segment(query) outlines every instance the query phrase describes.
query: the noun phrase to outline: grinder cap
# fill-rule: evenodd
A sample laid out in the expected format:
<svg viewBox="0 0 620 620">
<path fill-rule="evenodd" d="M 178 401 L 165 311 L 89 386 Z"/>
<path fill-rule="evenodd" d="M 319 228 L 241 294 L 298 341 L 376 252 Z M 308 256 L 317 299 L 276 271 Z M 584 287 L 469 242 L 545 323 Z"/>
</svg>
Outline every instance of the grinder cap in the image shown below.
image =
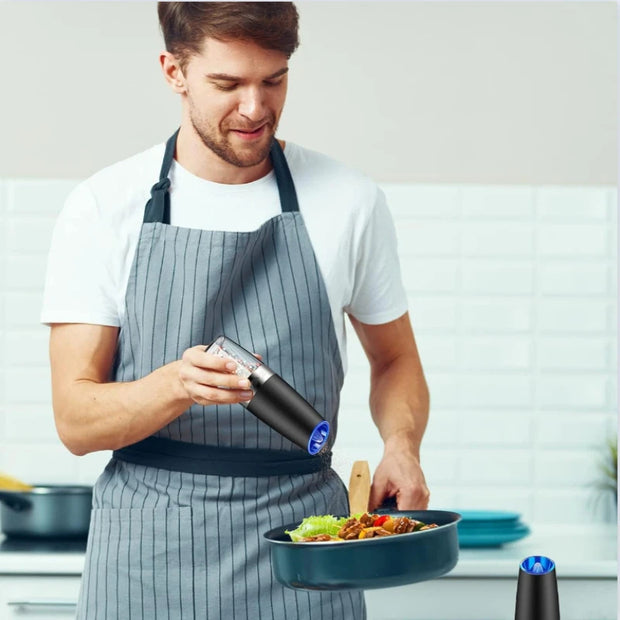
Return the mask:
<svg viewBox="0 0 620 620">
<path fill-rule="evenodd" d="M 326 421 L 322 421 L 315 427 L 310 436 L 307 448 L 309 454 L 314 455 L 320 451 L 327 440 L 329 433 L 329 423 Z"/>
</svg>

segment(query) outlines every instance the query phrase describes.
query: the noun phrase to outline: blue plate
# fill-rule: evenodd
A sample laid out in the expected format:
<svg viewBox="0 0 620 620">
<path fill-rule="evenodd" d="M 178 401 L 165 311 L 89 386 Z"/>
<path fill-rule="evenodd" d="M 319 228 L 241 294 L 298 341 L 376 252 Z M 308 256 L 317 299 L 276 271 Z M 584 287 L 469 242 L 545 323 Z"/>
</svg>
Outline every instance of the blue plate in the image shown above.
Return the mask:
<svg viewBox="0 0 620 620">
<path fill-rule="evenodd" d="M 502 535 L 521 530 L 525 526 L 523 522 L 519 521 L 520 522 L 511 523 L 506 525 L 498 524 L 487 524 L 478 526 L 462 527 L 458 524 L 458 531 L 465 536 L 473 536 L 479 534 L 493 534 Z"/>
<path fill-rule="evenodd" d="M 516 521 L 502 522 L 490 522 L 468 523 L 459 523 L 458 526 L 459 531 L 468 532 L 470 533 L 481 532 L 510 531 L 524 524 L 519 520 Z"/>
<path fill-rule="evenodd" d="M 529 527 L 523 524 L 503 530 L 495 530 L 471 532 L 458 530 L 459 544 L 460 548 L 477 547 L 497 547 L 509 542 L 513 542 L 521 539 L 529 535 L 531 531 Z"/>
<path fill-rule="evenodd" d="M 492 523 L 501 522 L 503 523 L 511 521 L 516 521 L 522 516 L 518 513 L 505 511 L 477 510 L 458 510 L 457 512 L 462 515 L 462 518 L 460 524 L 471 523 L 494 522 Z"/>
</svg>

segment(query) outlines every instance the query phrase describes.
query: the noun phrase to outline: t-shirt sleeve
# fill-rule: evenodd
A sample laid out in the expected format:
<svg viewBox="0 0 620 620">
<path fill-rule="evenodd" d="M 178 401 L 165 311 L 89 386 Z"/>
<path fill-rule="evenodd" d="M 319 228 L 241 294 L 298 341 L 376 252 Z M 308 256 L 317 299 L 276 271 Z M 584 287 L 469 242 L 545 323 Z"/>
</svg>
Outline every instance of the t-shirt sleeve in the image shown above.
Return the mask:
<svg viewBox="0 0 620 620">
<path fill-rule="evenodd" d="M 402 283 L 395 228 L 383 191 L 377 187 L 375 203 L 360 237 L 355 265 L 354 283 L 350 303 L 343 309 L 360 321 L 367 324 L 381 324 L 397 319 L 407 311 L 408 305 L 406 294 Z"/>
<path fill-rule="evenodd" d="M 54 226 L 48 258 L 42 309 L 40 319 L 43 324 L 62 323 L 84 323 L 115 326 L 119 326 L 116 289 L 110 259 L 114 254 L 114 239 L 108 227 L 102 222 L 96 201 L 86 182 L 81 182 L 69 195 Z"/>
</svg>

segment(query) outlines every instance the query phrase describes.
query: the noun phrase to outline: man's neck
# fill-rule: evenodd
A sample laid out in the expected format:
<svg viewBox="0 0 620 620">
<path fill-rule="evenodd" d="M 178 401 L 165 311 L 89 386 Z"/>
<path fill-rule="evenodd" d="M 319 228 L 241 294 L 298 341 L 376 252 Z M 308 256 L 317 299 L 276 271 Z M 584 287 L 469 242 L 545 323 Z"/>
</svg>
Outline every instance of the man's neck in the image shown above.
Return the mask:
<svg viewBox="0 0 620 620">
<path fill-rule="evenodd" d="M 175 159 L 182 167 L 194 175 L 212 182 L 224 184 L 243 184 L 252 182 L 265 176 L 272 168 L 269 156 L 257 165 L 248 167 L 238 167 L 222 159 L 204 144 L 192 127 L 182 124 L 176 143 Z"/>
</svg>

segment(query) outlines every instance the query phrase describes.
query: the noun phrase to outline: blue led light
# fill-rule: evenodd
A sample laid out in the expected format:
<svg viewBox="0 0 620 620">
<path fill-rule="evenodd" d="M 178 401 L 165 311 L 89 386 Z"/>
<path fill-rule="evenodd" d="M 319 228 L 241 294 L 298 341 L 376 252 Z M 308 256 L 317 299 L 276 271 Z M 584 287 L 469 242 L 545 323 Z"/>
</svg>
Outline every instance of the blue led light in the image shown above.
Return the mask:
<svg viewBox="0 0 620 620">
<path fill-rule="evenodd" d="M 545 556 L 530 556 L 521 562 L 521 569 L 530 574 L 535 575 L 542 575 L 550 572 L 554 570 L 555 566 L 554 562 L 549 558 Z"/>
<path fill-rule="evenodd" d="M 312 455 L 317 454 L 323 446 L 329 435 L 329 423 L 326 421 L 321 421 L 314 429 L 308 442 L 308 452 Z"/>
</svg>

